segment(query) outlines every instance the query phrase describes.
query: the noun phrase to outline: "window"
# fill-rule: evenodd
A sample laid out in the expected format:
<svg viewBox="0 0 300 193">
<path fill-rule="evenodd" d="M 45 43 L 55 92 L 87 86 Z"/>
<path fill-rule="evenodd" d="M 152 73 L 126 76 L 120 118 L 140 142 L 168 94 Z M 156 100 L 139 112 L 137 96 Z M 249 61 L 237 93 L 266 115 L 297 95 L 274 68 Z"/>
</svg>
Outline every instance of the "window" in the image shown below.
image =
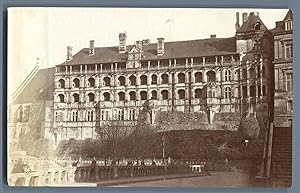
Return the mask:
<svg viewBox="0 0 300 193">
<path fill-rule="evenodd" d="M 30 105 L 26 105 L 24 108 L 23 121 L 26 122 L 29 120 L 30 109 Z"/>
<path fill-rule="evenodd" d="M 59 121 L 59 113 L 57 112 L 55 112 L 55 121 Z"/>
<path fill-rule="evenodd" d="M 147 100 L 147 96 L 148 98 L 147 93 L 146 91 L 145 91 L 141 91 L 140 94 L 141 100 Z"/>
<path fill-rule="evenodd" d="M 230 87 L 226 87 L 225 90 L 225 98 L 231 98 L 231 88 Z"/>
<path fill-rule="evenodd" d="M 120 76 L 118 79 L 119 83 L 120 86 L 124 86 L 125 84 L 125 77 L 124 76 Z"/>
<path fill-rule="evenodd" d="M 23 109 L 22 106 L 19 106 L 19 107 L 17 111 L 17 122 L 22 122 Z"/>
<path fill-rule="evenodd" d="M 195 89 L 195 98 L 202 98 L 202 89 Z"/>
<path fill-rule="evenodd" d="M 157 91 L 153 90 L 151 93 L 152 97 L 151 95 L 151 99 L 157 99 Z"/>
<path fill-rule="evenodd" d="M 136 86 L 136 77 L 135 76 L 131 76 L 129 77 L 130 85 L 134 86 L 135 84 Z"/>
<path fill-rule="evenodd" d="M 73 81 L 73 87 L 78 88 L 80 85 L 80 80 L 77 78 L 76 77 Z"/>
<path fill-rule="evenodd" d="M 291 19 L 290 19 L 286 21 L 285 24 L 285 30 L 292 30 L 293 28 L 292 24 L 293 24 Z"/>
<path fill-rule="evenodd" d="M 110 101 L 110 94 L 107 92 L 106 91 L 103 95 L 104 97 L 104 101 Z"/>
<path fill-rule="evenodd" d="M 73 102 L 79 102 L 79 94 L 75 93 L 74 95 L 73 93 Z"/>
<path fill-rule="evenodd" d="M 292 112 L 293 112 L 293 101 L 291 100 L 290 99 L 287 103 L 287 111 Z"/>
<path fill-rule="evenodd" d="M 195 72 L 195 82 L 202 82 L 202 73 L 201 72 L 197 72 L 196 74 Z"/>
<path fill-rule="evenodd" d="M 293 89 L 293 74 L 291 73 L 287 73 L 286 76 L 286 90 L 288 91 L 292 91 Z"/>
<path fill-rule="evenodd" d="M 179 73 L 178 76 L 178 83 L 185 83 L 185 74 L 183 73 Z"/>
<path fill-rule="evenodd" d="M 256 30 L 260 30 L 261 26 L 262 25 L 258 22 L 257 21 L 254 25 L 254 29 Z"/>
<path fill-rule="evenodd" d="M 208 89 L 207 93 L 207 97 L 210 98 L 214 98 L 215 96 L 215 90 L 213 88 L 209 88 L 211 89 Z"/>
<path fill-rule="evenodd" d="M 104 82 L 104 86 L 110 86 L 111 85 L 110 80 L 110 78 L 109 77 L 105 77 L 103 80 Z"/>
<path fill-rule="evenodd" d="M 95 85 L 95 79 L 93 78 L 89 78 L 88 81 L 89 87 L 94 87 Z"/>
<path fill-rule="evenodd" d="M 151 84 L 157 84 L 157 77 L 154 73 L 151 78 L 152 78 Z"/>
<path fill-rule="evenodd" d="M 245 80 L 247 79 L 247 70 L 246 69 L 242 69 L 242 79 Z"/>
<path fill-rule="evenodd" d="M 179 99 L 185 99 L 185 90 L 179 90 L 178 93 Z"/>
<path fill-rule="evenodd" d="M 130 101 L 135 101 L 136 99 L 136 93 L 134 91 L 130 91 L 132 92 L 129 92 Z"/>
<path fill-rule="evenodd" d="M 78 112 L 77 111 L 73 111 L 72 114 L 72 121 L 78 121 Z"/>
<path fill-rule="evenodd" d="M 62 79 L 60 79 L 59 82 L 59 88 L 65 88 L 65 81 Z"/>
<path fill-rule="evenodd" d="M 160 83 L 164 84 L 168 84 L 168 78 L 169 78 L 167 74 L 164 74 L 161 76 L 162 82 Z"/>
<path fill-rule="evenodd" d="M 162 92 L 161 90 L 162 100 L 167 100 L 168 98 L 168 91 L 167 90 L 163 90 Z"/>
<path fill-rule="evenodd" d="M 247 86 L 243 86 L 242 89 L 242 95 L 243 97 L 247 97 Z"/>
<path fill-rule="evenodd" d="M 119 101 L 124 101 L 125 99 L 125 93 L 124 92 L 120 92 L 118 93 Z"/>
<path fill-rule="evenodd" d="M 130 109 L 129 112 L 129 120 L 135 120 L 135 110 L 134 109 Z"/>
<path fill-rule="evenodd" d="M 105 120 L 110 120 L 110 118 L 109 111 L 105 111 Z"/>
<path fill-rule="evenodd" d="M 95 95 L 92 93 L 90 93 L 88 94 L 89 102 L 94 102 L 95 100 Z"/>
<path fill-rule="evenodd" d="M 266 94 L 266 87 L 267 86 L 263 85 L 262 90 L 263 93 L 262 94 L 264 97 Z"/>
<path fill-rule="evenodd" d="M 251 97 L 255 97 L 256 95 L 256 93 L 255 86 L 251 85 L 250 88 L 250 95 Z"/>
<path fill-rule="evenodd" d="M 210 82 L 215 82 L 216 80 L 216 75 L 214 71 L 208 71 L 207 74 L 207 81 Z"/>
<path fill-rule="evenodd" d="M 231 79 L 231 71 L 230 70 L 226 70 L 225 73 L 225 81 L 230 81 Z"/>
<path fill-rule="evenodd" d="M 285 49 L 286 58 L 292 58 L 293 56 L 293 45 L 291 44 L 286 44 Z"/>
<path fill-rule="evenodd" d="M 63 94 L 59 94 L 58 96 L 59 100 L 59 102 L 64 102 L 64 95 Z"/>
<path fill-rule="evenodd" d="M 250 79 L 255 79 L 255 73 L 254 68 L 251 67 L 249 70 L 250 72 Z"/>
<path fill-rule="evenodd" d="M 119 110 L 118 113 L 118 120 L 124 120 L 124 111 L 123 110 Z"/>
<path fill-rule="evenodd" d="M 105 111 L 103 109 L 101 112 L 101 120 L 104 120 L 105 116 L 104 118 L 105 114 Z"/>
<path fill-rule="evenodd" d="M 87 121 L 93 121 L 94 116 L 93 118 L 94 115 L 94 112 L 92 111 L 87 111 Z"/>
<path fill-rule="evenodd" d="M 147 85 L 147 76 L 146 75 L 143 75 L 140 77 L 141 85 Z"/>
</svg>

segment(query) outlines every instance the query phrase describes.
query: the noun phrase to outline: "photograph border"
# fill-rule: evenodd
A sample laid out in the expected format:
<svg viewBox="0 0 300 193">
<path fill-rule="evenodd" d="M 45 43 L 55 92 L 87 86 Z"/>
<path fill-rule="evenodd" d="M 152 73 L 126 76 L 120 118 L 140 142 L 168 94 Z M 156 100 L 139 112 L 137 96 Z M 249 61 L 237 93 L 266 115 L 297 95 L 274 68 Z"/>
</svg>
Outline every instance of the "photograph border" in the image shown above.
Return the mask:
<svg viewBox="0 0 300 193">
<path fill-rule="evenodd" d="M 48 0 L 43 2 L 36 0 L 28 0 L 25 2 L 18 0 L 1 0 L 2 22 L 0 24 L 2 31 L 1 42 L 3 42 L 2 51 L 0 55 L 2 62 L 0 69 L 2 77 L 0 81 L 1 97 L 0 107 L 2 107 L 0 111 L 1 117 L 0 116 L 1 124 L 0 135 L 2 140 L 0 144 L 2 151 L 0 167 L 1 178 L 0 192 L 30 192 L 34 191 L 53 192 L 95 192 L 100 190 L 98 189 L 81 187 L 83 188 L 54 188 L 44 187 L 24 188 L 8 187 L 6 180 L 7 148 L 7 133 L 6 129 L 7 111 L 7 29 L 7 8 L 10 7 L 144 7 L 171 7 L 182 8 L 186 7 L 201 8 L 289 8 L 293 10 L 295 19 L 294 32 L 294 54 L 293 63 L 297 64 L 299 59 L 297 54 L 299 51 L 299 45 L 298 47 L 300 37 L 296 35 L 300 27 L 297 15 L 300 9 L 300 2 L 293 1 L 275 0 L 271 1 L 267 0 L 244 0 L 246 1 L 231 0 L 226 2 L 219 0 L 188 1 L 183 1 L 177 0 L 175 1 L 157 0 L 149 2 L 133 1 L 128 0 L 124 1 L 108 0 L 98 2 L 95 0 L 77 0 L 72 2 L 65 0 Z M 118 192 L 171 192 L 227 192 L 296 192 L 300 192 L 300 184 L 296 182 L 300 180 L 299 174 L 300 166 L 295 163 L 300 163 L 300 156 L 299 151 L 296 147 L 300 146 L 300 141 L 296 139 L 300 136 L 300 132 L 297 128 L 300 124 L 300 120 L 293 119 L 293 160 L 293 183 L 292 188 L 286 189 L 280 188 L 278 189 L 270 188 L 194 188 L 112 188 L 104 187 L 99 191 Z M 295 74 L 294 79 L 294 84 L 298 82 L 300 79 L 297 75 L 300 71 L 299 66 L 294 65 L 294 70 Z M 293 114 L 297 115 L 299 104 L 297 100 L 294 100 L 294 107 Z M 297 98 L 300 93 L 295 85 L 294 98 Z"/>
</svg>

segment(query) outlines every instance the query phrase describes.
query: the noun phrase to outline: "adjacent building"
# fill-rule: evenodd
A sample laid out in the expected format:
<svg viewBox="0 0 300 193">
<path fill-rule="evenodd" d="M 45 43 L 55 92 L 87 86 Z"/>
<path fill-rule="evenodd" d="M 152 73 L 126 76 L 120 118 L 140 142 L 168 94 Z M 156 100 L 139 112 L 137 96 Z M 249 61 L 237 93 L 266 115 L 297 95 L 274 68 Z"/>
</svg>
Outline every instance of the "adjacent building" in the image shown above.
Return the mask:
<svg viewBox="0 0 300 193">
<path fill-rule="evenodd" d="M 162 111 L 171 112 L 177 111 L 189 113 L 199 113 L 206 117 L 206 124 L 210 125 L 214 124 L 214 119 L 216 115 L 236 113 L 243 117 L 250 116 L 262 118 L 261 127 L 268 127 L 269 116 L 273 108 L 273 97 L 272 34 L 261 20 L 258 13 L 253 12 L 249 14 L 243 12 L 241 24 L 238 12 L 236 16 L 236 37 L 224 38 L 218 38 L 214 35 L 207 39 L 171 42 L 167 41 L 163 38 L 157 38 L 157 43 L 150 43 L 149 39 L 136 41 L 133 45 L 128 45 L 126 33 L 119 33 L 119 45 L 114 47 L 95 47 L 95 42 L 91 40 L 88 48 L 84 48 L 76 54 L 72 55 L 72 47 L 67 47 L 67 60 L 61 64 L 56 65 L 54 81 L 55 86 L 54 95 L 54 119 L 53 130 L 58 140 L 73 138 L 77 139 L 96 138 L 95 127 L 114 120 L 122 121 L 124 125 L 134 125 L 142 107 L 146 102 L 152 106 L 150 123 L 155 125 L 155 117 L 157 113 Z"/>
<path fill-rule="evenodd" d="M 26 151 L 30 155 L 40 156 L 39 154 L 46 151 L 39 149 L 44 147 L 48 143 L 47 139 L 54 139 L 52 134 L 53 122 L 53 103 L 54 81 L 54 76 L 55 68 L 40 69 L 37 65 L 18 88 L 10 100 L 8 116 L 8 137 L 9 145 L 8 145 L 10 152 L 19 151 Z M 36 146 L 40 148 L 32 148 L 32 146 Z"/>
<path fill-rule="evenodd" d="M 274 61 L 273 59 L 275 78 L 275 94 L 274 99 L 275 109 L 274 113 L 275 119 L 275 126 L 280 127 L 289 127 L 291 123 L 292 114 L 293 110 L 293 15 L 291 10 L 289 10 L 284 19 L 281 21 L 276 22 L 276 27 L 272 31 L 274 38 Z"/>
</svg>

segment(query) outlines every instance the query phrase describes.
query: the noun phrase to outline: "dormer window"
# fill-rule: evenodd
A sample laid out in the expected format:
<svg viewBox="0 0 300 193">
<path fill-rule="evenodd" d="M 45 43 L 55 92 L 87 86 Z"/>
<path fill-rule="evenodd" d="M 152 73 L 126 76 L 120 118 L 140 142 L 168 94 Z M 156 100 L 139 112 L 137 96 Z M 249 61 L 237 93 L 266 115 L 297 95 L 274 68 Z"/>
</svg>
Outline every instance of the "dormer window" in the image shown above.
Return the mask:
<svg viewBox="0 0 300 193">
<path fill-rule="evenodd" d="M 293 26 L 292 28 L 292 20 L 291 19 L 287 19 L 289 20 L 285 21 L 285 29 L 286 31 L 291 30 L 292 30 Z"/>
<path fill-rule="evenodd" d="M 260 30 L 261 24 L 258 22 L 256 22 L 253 27 L 254 27 L 254 30 Z"/>
</svg>

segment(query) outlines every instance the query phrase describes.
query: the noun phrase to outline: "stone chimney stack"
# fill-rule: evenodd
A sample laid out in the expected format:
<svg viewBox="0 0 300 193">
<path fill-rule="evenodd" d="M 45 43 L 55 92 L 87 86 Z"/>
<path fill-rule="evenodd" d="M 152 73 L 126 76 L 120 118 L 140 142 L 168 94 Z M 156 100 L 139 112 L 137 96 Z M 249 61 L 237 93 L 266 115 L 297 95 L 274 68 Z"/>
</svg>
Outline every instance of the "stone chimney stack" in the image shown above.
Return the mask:
<svg viewBox="0 0 300 193">
<path fill-rule="evenodd" d="M 94 45 L 95 41 L 94 40 L 90 40 L 89 51 L 89 55 L 94 55 L 95 51 L 95 49 Z"/>
<path fill-rule="evenodd" d="M 72 47 L 71 46 L 67 46 L 67 61 L 71 61 L 72 59 Z"/>
<path fill-rule="evenodd" d="M 135 46 L 136 44 L 136 48 L 140 50 L 141 51 L 142 51 L 143 43 L 143 41 L 136 41 Z"/>
<path fill-rule="evenodd" d="M 240 19 L 239 21 L 240 17 L 239 12 L 236 12 L 236 22 L 235 27 L 237 31 L 240 27 Z"/>
<path fill-rule="evenodd" d="M 126 33 L 119 33 L 119 53 L 125 53 L 126 51 L 126 39 L 127 37 Z"/>
<path fill-rule="evenodd" d="M 243 23 L 245 23 L 248 19 L 248 13 L 243 13 L 242 16 Z"/>
<path fill-rule="evenodd" d="M 164 55 L 164 38 L 157 38 L 158 42 L 157 43 L 157 55 L 160 56 Z"/>
</svg>

